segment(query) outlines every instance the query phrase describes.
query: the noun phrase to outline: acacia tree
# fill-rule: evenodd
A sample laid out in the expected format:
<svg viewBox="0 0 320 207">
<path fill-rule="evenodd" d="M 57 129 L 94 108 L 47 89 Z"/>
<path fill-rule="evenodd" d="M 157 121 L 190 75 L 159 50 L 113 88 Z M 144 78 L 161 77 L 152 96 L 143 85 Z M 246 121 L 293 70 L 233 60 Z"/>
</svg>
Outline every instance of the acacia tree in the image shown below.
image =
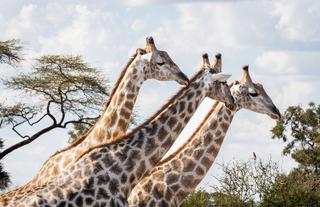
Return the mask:
<svg viewBox="0 0 320 207">
<path fill-rule="evenodd" d="M 0 41 L 0 63 L 3 64 L 8 64 L 12 66 L 14 66 L 21 62 L 22 58 L 21 52 L 22 48 L 22 47 L 19 40 L 15 39 L 11 39 L 11 40 L 4 41 Z"/>
<path fill-rule="evenodd" d="M 214 202 L 214 206 L 223 207 L 230 207 L 234 206 L 243 207 L 253 207 L 258 205 L 258 204 L 270 191 L 277 178 L 281 175 L 277 164 L 270 159 L 266 161 L 253 159 L 255 160 L 241 161 L 234 161 L 231 163 L 223 163 L 220 165 L 222 169 L 222 175 L 218 177 L 214 177 L 218 180 L 218 185 L 214 186 L 213 185 L 214 193 L 212 193 Z"/>
<path fill-rule="evenodd" d="M 312 173 L 307 173 L 298 169 L 294 169 L 287 175 L 282 175 L 278 177 L 269 192 L 270 193 L 265 194 L 261 202 L 260 203 L 259 207 L 280 207 L 284 206 L 289 207 L 313 207 L 320 206 L 320 178 L 318 174 Z"/>
<path fill-rule="evenodd" d="M 56 128 L 66 128 L 70 125 L 80 124 L 90 126 L 97 120 L 105 102 L 108 92 L 107 82 L 101 73 L 86 64 L 80 56 L 67 56 L 51 55 L 38 58 L 32 68 L 31 72 L 18 74 L 17 76 L 4 80 L 3 83 L 8 89 L 18 91 L 34 99 L 26 103 L 19 102 L 13 105 L 2 104 L 0 112 L 0 127 L 10 126 L 12 130 L 23 140 L 7 148 L 0 153 L 0 159 L 15 150 L 25 145 L 30 143 L 44 134 Z M 31 134 L 25 134 L 18 129 L 24 125 L 33 126 L 37 124 L 45 127 Z"/>
<path fill-rule="evenodd" d="M 181 206 L 182 207 L 211 207 L 215 206 L 213 204 L 212 196 L 209 192 L 200 189 L 193 192 L 189 195 L 188 196 L 184 201 Z"/>
<path fill-rule="evenodd" d="M 291 155 L 292 158 L 300 164 L 295 168 L 287 175 L 283 175 L 278 178 L 272 187 L 269 194 L 265 195 L 261 206 L 282 206 L 295 207 L 299 206 L 303 207 L 310 206 L 320 206 L 320 105 L 317 105 L 311 102 L 304 110 L 301 106 L 290 106 L 285 112 L 281 120 L 278 121 L 276 126 L 272 129 L 273 137 L 274 138 L 282 139 L 287 144 L 283 150 L 283 154 L 287 155 Z"/>
<path fill-rule="evenodd" d="M 290 106 L 285 112 L 282 118 L 278 121 L 276 125 L 272 130 L 272 138 L 276 138 L 281 139 L 287 144 L 283 150 L 283 154 L 287 155 L 291 155 L 292 158 L 299 163 L 301 169 L 311 172 L 320 173 L 320 105 L 317 105 L 311 102 L 304 110 L 301 106 Z"/>
</svg>

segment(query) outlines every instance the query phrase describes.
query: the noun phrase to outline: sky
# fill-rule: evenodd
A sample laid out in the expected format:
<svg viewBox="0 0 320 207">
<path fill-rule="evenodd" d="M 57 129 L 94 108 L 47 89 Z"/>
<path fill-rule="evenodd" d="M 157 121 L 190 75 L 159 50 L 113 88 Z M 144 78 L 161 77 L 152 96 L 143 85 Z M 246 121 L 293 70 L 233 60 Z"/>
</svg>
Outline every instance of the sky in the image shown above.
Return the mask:
<svg viewBox="0 0 320 207">
<path fill-rule="evenodd" d="M 145 47 L 145 37 L 152 35 L 158 48 L 167 51 L 176 64 L 190 77 L 194 74 L 201 64 L 201 54 L 208 52 L 212 60 L 216 53 L 222 53 L 223 71 L 233 74 L 229 81 L 240 80 L 243 65 L 249 64 L 252 80 L 262 84 L 276 105 L 282 112 L 290 105 L 306 106 L 310 101 L 320 104 L 319 86 L 320 64 L 320 2 L 316 0 L 231 0 L 225 1 L 213 0 L 209 1 L 193 0 L 94 0 L 90 1 L 80 0 L 64 0 L 48 1 L 32 0 L 28 1 L 8 0 L 0 0 L 0 41 L 15 38 L 21 39 L 24 46 L 24 62 L 16 69 L 1 64 L 0 77 L 9 77 L 20 72 L 27 72 L 36 57 L 49 54 L 82 55 L 87 63 L 101 71 L 114 83 L 128 59 L 137 47 Z M 296 165 L 290 158 L 280 154 L 285 144 L 280 140 L 272 140 L 270 129 L 277 123 L 265 115 L 241 109 L 235 116 L 215 163 L 199 186 L 206 188 L 215 183 L 214 176 L 219 175 L 220 169 L 217 163 L 226 162 L 234 159 L 245 160 L 252 158 L 253 151 L 262 159 L 271 159 L 279 163 L 281 169 L 287 172 Z M 37 172 L 43 163 L 51 154 L 67 145 L 67 130 L 58 129 L 49 133 L 30 144 L 8 155 L 3 161 L 5 169 L 10 173 L 14 186 L 19 186 L 30 180 Z M 148 80 L 142 87 L 135 107 L 140 115 L 140 123 L 158 110 L 180 87 L 177 83 Z M 189 137 L 213 104 L 212 100 L 206 99 L 201 105 L 170 151 L 176 149 Z M 5 141 L 5 146 L 9 146 L 20 140 L 8 129 L 0 129 L 0 135 Z M 19 101 L 23 97 L 0 88 L 0 100 L 8 102 Z M 33 129 L 26 129 L 31 134 Z"/>
</svg>

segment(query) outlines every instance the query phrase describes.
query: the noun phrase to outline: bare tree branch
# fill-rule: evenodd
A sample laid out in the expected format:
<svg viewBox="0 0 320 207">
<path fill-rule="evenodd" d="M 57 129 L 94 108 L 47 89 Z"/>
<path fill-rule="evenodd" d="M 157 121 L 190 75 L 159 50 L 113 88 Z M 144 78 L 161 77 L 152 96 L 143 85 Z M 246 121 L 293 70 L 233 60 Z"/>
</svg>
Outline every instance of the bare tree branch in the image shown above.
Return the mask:
<svg viewBox="0 0 320 207">
<path fill-rule="evenodd" d="M 99 116 L 95 117 L 90 118 L 90 117 L 85 118 L 81 118 L 78 120 L 74 120 L 65 122 L 62 126 L 64 127 L 62 128 L 66 128 L 67 126 L 67 125 L 71 124 L 84 123 L 82 124 L 93 125 L 90 123 L 86 121 L 91 120 L 96 120 L 101 116 Z"/>
<path fill-rule="evenodd" d="M 27 135 L 22 135 L 16 130 L 16 126 L 17 127 L 21 125 L 26 122 L 28 122 L 26 120 L 21 122 L 17 124 L 15 124 L 12 128 L 12 130 L 19 136 L 23 139 L 27 138 L 31 138 Z"/>
<path fill-rule="evenodd" d="M 37 121 L 31 122 L 29 121 L 31 120 L 28 120 L 28 124 L 31 126 L 32 126 L 38 123 L 44 118 L 47 116 L 48 116 L 48 114 L 44 114 L 44 115 L 40 117 Z"/>
<path fill-rule="evenodd" d="M 48 132 L 57 127 L 57 126 L 53 124 L 53 125 L 50 126 L 39 131 L 32 136 L 27 139 L 24 140 L 15 144 L 8 148 L 4 150 L 0 153 L 0 160 L 4 158 L 5 156 L 14 151 L 20 148 L 21 147 L 26 145 L 30 143 L 41 136 L 42 135 Z"/>
</svg>

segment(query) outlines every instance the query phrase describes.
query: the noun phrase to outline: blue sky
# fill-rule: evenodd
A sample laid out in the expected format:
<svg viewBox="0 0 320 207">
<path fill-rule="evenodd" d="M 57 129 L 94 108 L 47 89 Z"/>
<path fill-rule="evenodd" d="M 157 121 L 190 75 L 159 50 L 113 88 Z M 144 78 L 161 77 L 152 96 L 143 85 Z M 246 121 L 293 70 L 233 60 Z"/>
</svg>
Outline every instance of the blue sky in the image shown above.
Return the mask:
<svg viewBox="0 0 320 207">
<path fill-rule="evenodd" d="M 310 100 L 320 104 L 319 88 L 320 33 L 320 2 L 315 0 L 274 0 L 247 1 L 243 0 L 217 1 L 150 0 L 92 1 L 77 0 L 35 1 L 0 0 L 0 39 L 21 38 L 24 44 L 25 63 L 15 70 L 7 66 L 1 65 L 0 76 L 7 77 L 21 71 L 27 71 L 34 58 L 46 54 L 63 54 L 82 55 L 88 63 L 102 71 L 114 82 L 128 58 L 137 47 L 144 47 L 146 36 L 153 35 L 158 48 L 167 51 L 172 58 L 188 76 L 192 75 L 201 64 L 201 53 L 208 52 L 212 58 L 217 51 L 222 53 L 224 71 L 233 74 L 231 80 L 241 79 L 241 66 L 249 64 L 253 81 L 262 83 L 278 108 L 283 111 L 290 105 L 300 104 L 304 107 Z M 244 110 L 236 114 L 216 162 L 228 161 L 232 159 L 247 159 L 252 156 L 253 151 L 260 157 L 266 159 L 270 157 L 278 162 L 283 169 L 288 171 L 294 164 L 290 159 L 282 156 L 281 151 L 284 145 L 280 140 L 271 140 L 270 129 L 276 123 L 267 116 Z M 32 178 L 45 160 L 57 150 L 67 145 L 67 135 L 65 130 L 56 130 L 25 147 L 7 156 L 3 161 L 6 169 L 10 172 L 14 185 L 21 185 Z M 142 121 L 151 115 L 175 93 L 180 87 L 177 83 L 171 82 L 147 81 L 143 86 L 136 105 Z M 173 149 L 177 148 L 192 132 L 212 105 L 213 101 L 206 99 L 179 138 Z M 0 135 L 8 146 L 20 140 L 9 130 L 1 130 Z M 219 174 L 219 168 L 215 163 L 200 186 L 208 186 L 214 183 L 212 175 Z M 1 90 L 1 101 L 19 100 L 19 95 Z"/>
</svg>

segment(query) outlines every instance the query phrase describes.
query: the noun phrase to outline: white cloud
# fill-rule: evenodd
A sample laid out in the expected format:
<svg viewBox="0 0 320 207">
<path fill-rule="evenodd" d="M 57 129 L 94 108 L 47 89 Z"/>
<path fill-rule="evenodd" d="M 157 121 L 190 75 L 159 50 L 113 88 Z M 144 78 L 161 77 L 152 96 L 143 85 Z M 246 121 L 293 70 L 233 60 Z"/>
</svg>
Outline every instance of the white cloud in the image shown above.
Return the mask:
<svg viewBox="0 0 320 207">
<path fill-rule="evenodd" d="M 282 51 L 279 51 L 275 52 L 267 52 L 258 57 L 256 61 L 256 66 L 262 73 L 273 74 L 288 74 L 293 73 L 297 71 L 297 68 L 293 65 L 292 64 L 290 56 L 287 52 Z"/>
<path fill-rule="evenodd" d="M 165 41 L 165 45 L 170 48 L 174 48 L 180 52 L 193 52 L 200 53 L 206 50 L 212 49 L 212 47 L 222 49 L 230 47 L 235 48 L 240 47 L 237 36 L 234 32 L 234 24 L 236 10 L 232 5 L 224 4 L 182 4 L 177 6 L 177 11 L 180 15 L 176 20 L 167 18 L 163 20 L 163 24 L 156 32 L 156 36 L 160 36 L 161 41 Z M 161 37 L 167 37 L 165 39 Z"/>
<path fill-rule="evenodd" d="M 146 4 L 147 2 L 148 4 L 148 0 L 122 0 L 122 2 L 130 6 L 141 6 Z"/>
<path fill-rule="evenodd" d="M 120 1 L 129 6 L 143 6 L 153 4 L 170 4 L 187 3 L 194 3 L 209 2 L 213 3 L 214 2 L 224 2 L 222 3 L 228 2 L 232 2 L 249 1 L 253 1 L 251 0 L 122 0 Z"/>
<path fill-rule="evenodd" d="M 138 31 L 143 29 L 144 28 L 144 24 L 143 21 L 139 20 L 140 19 L 136 19 L 132 22 L 131 27 L 131 29 L 135 31 Z"/>
<path fill-rule="evenodd" d="M 67 137 L 66 131 L 62 130 L 53 130 L 53 131 L 44 136 L 40 137 L 32 143 L 23 147 L 9 155 L 4 158 L 2 164 L 4 162 L 5 170 L 9 172 L 13 183 L 12 187 L 19 186 L 29 181 L 33 177 L 50 155 L 52 155 L 57 149 L 61 149 L 66 147 L 66 141 L 65 137 Z M 16 136 L 13 132 L 7 129 L 2 129 L 0 136 L 5 138 L 5 142 L 6 146 L 10 146 L 22 140 Z"/>
<path fill-rule="evenodd" d="M 315 84 L 311 82 L 306 81 L 302 81 L 294 80 L 290 82 L 283 85 L 279 92 L 282 94 L 278 101 L 282 106 L 286 106 L 302 104 L 304 105 L 311 101 L 317 101 L 313 99 L 317 96 L 315 96 L 318 92 L 317 88 L 319 87 L 319 84 Z"/>
<path fill-rule="evenodd" d="M 5 34 L 6 38 L 10 38 L 14 37 L 15 38 L 22 38 L 26 36 L 24 35 L 30 35 L 35 33 L 36 27 L 36 26 L 33 21 L 33 17 L 35 16 L 35 11 L 37 8 L 37 6 L 33 4 L 29 4 L 27 5 L 22 7 L 19 14 L 14 18 L 11 21 L 7 22 L 7 28 Z"/>
<path fill-rule="evenodd" d="M 283 0 L 279 1 L 274 1 L 274 8 L 273 15 L 279 18 L 279 21 L 276 27 L 280 32 L 284 38 L 288 38 L 293 40 L 310 41 L 320 41 L 319 33 L 320 31 L 320 25 L 316 21 L 320 19 L 320 2 L 311 0 L 302 1 L 298 0 Z"/>
<path fill-rule="evenodd" d="M 305 105 L 310 101 L 319 101 L 319 98 L 317 89 L 320 85 L 316 77 L 320 74 L 318 70 L 319 65 L 317 60 L 320 58 L 320 52 L 280 51 L 267 51 L 256 58 L 254 69 L 261 83 L 263 83 L 273 96 L 275 103 L 278 103 L 280 108 L 284 111 L 288 106 L 301 104 Z"/>
<path fill-rule="evenodd" d="M 62 53 L 85 54 L 88 49 L 89 51 L 91 47 L 97 48 L 98 44 L 102 48 L 104 48 L 104 43 L 106 43 L 107 36 L 107 32 L 104 27 L 101 27 L 100 22 L 98 23 L 95 21 L 98 19 L 105 19 L 110 17 L 107 11 L 105 14 L 103 14 L 96 11 L 91 11 L 84 5 L 77 5 L 73 8 L 68 8 L 68 10 L 74 14 L 72 21 L 67 25 L 60 29 L 57 34 L 47 37 L 41 37 L 40 42 L 43 45 L 42 52 L 43 53 L 49 52 Z M 51 18 L 51 22 L 55 20 L 55 18 Z"/>
</svg>

